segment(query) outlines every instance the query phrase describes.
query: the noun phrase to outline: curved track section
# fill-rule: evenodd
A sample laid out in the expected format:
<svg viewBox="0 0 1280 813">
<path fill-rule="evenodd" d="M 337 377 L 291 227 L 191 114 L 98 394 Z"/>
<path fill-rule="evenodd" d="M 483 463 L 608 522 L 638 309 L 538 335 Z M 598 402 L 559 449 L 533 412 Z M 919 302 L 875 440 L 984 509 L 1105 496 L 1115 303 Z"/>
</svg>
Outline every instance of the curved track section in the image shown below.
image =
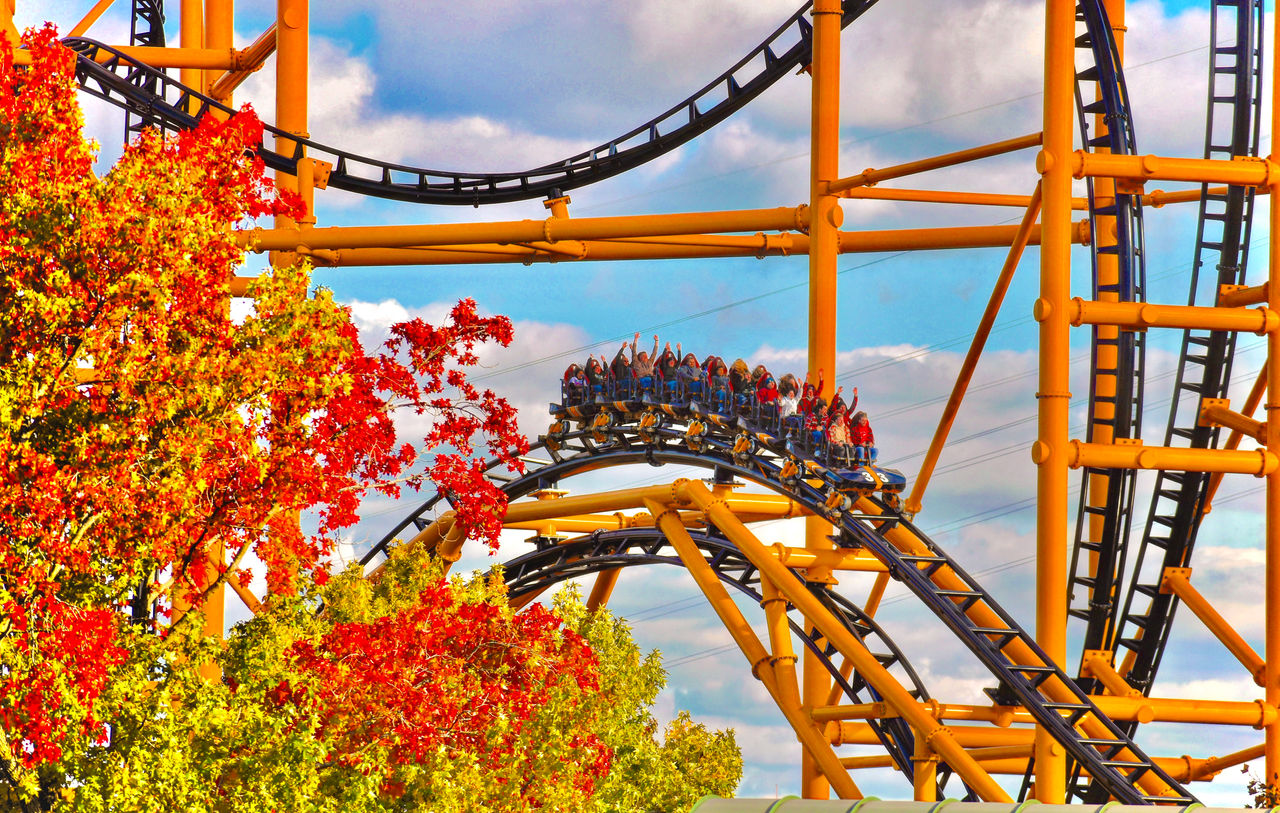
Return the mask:
<svg viewBox="0 0 1280 813">
<path fill-rule="evenodd" d="M 265 130 L 299 145 L 293 155 L 278 154 L 265 145 L 258 150 L 267 167 L 295 174 L 297 160 L 304 155 L 333 164 L 328 185 L 364 195 L 417 203 L 479 205 L 555 196 L 627 171 L 672 151 L 731 116 L 780 79 L 810 61 L 812 26 L 805 17 L 812 3 L 807 3 L 756 48 L 693 95 L 641 125 L 594 148 L 552 163 L 519 172 L 475 173 L 429 169 L 388 162 L 290 136 L 268 125 Z M 106 45 L 83 37 L 63 40 L 80 55 L 75 73 L 82 89 L 166 129 L 190 129 L 209 110 L 235 111 L 148 66 L 138 64 Z M 849 25 L 875 4 L 876 0 L 844 0 L 843 24 Z"/>
<path fill-rule="evenodd" d="M 661 532 L 653 528 L 631 529 L 599 532 L 562 542 L 538 545 L 537 549 L 504 564 L 504 575 L 510 596 L 514 601 L 570 579 L 621 568 L 662 564 L 683 567 L 683 563 Z M 892 671 L 917 699 L 930 699 L 919 677 L 893 641 L 874 620 L 846 598 L 820 584 L 806 584 L 841 623 L 871 649 L 882 666 Z M 718 578 L 759 604 L 763 599 L 758 571 L 731 543 L 719 536 L 691 531 L 690 536 Z M 807 648 L 816 654 L 839 687 L 853 703 L 881 700 L 856 672 L 847 680 L 835 661 L 836 651 L 793 617 L 789 626 Z M 875 732 L 901 772 L 909 778 L 913 775 L 913 733 L 901 718 L 872 722 Z"/>
<path fill-rule="evenodd" d="M 1127 548 L 1137 472 L 1123 469 L 1086 469 L 1082 471 L 1079 507 L 1070 568 L 1069 616 L 1086 622 L 1084 649 L 1098 649 L 1105 634 L 1115 624 L 1117 588 Z M 1101 3 L 1082 2 L 1077 8 L 1078 19 L 1085 24 L 1086 34 L 1077 40 L 1077 52 L 1084 67 L 1077 71 L 1076 95 L 1081 139 L 1085 149 L 1121 154 L 1137 154 L 1132 110 L 1111 25 Z M 1102 442 L 1141 437 L 1145 333 L 1094 326 L 1092 333 L 1088 441 Z M 1091 243 L 1094 300 L 1143 301 L 1145 276 L 1141 198 L 1127 193 L 1099 202 L 1092 179 L 1088 185 L 1090 215 L 1097 238 Z M 1095 100 L 1085 104 L 1086 92 L 1095 96 Z M 1090 116 L 1097 117 L 1091 136 Z"/>
<path fill-rule="evenodd" d="M 844 475 L 738 416 L 726 417 L 672 404 L 652 405 L 632 400 L 554 409 L 559 420 L 540 445 L 552 461 L 502 487 L 512 499 L 551 486 L 577 474 L 612 466 L 645 463 L 652 465 L 679 464 L 714 469 L 718 478 L 739 477 L 786 496 L 832 522 L 839 545 L 865 548 L 920 599 L 997 678 L 1009 696 L 1001 701 L 1020 704 L 1061 743 L 1071 757 L 1111 795 L 1123 803 L 1190 803 L 1195 799 L 1137 747 L 1126 733 L 1101 713 L 1086 694 L 1042 652 L 1034 640 L 961 566 L 922 532 L 869 493 L 852 502 L 842 488 Z M 436 496 L 400 524 L 426 527 L 428 512 L 441 498 Z M 366 557 L 366 562 L 383 551 L 395 536 L 395 530 Z"/>
<path fill-rule="evenodd" d="M 1159 593 L 1164 568 L 1188 566 L 1205 507 L 1210 477 L 1198 472 L 1158 472 L 1146 524 L 1120 620 L 1102 648 L 1126 651 L 1127 677 L 1131 685 L 1149 695 L 1171 630 L 1178 599 Z M 1222 160 L 1244 155 L 1257 155 L 1260 121 L 1263 10 L 1259 0 L 1214 0 L 1212 16 L 1208 106 L 1204 157 Z M 1210 305 L 1216 302 L 1219 286 L 1244 284 L 1254 199 L 1253 189 L 1229 186 L 1225 194 L 1211 193 L 1203 186 L 1188 304 Z M 1201 404 L 1204 398 L 1226 398 L 1235 343 L 1235 333 L 1185 330 L 1164 445 L 1203 448 L 1218 446 L 1219 429 L 1197 425 Z"/>
<path fill-rule="evenodd" d="M 1082 469 L 1077 520 L 1069 568 L 1068 617 L 1085 621 L 1084 650 L 1097 649 L 1114 624 L 1131 528 L 1137 473 L 1132 469 Z M 1104 5 L 1085 1 L 1077 4 L 1077 19 L 1086 30 L 1077 40 L 1076 102 L 1082 148 L 1113 154 L 1137 154 L 1132 109 L 1118 48 Z M 1091 369 L 1087 441 L 1104 443 L 1141 437 L 1144 389 L 1145 333 L 1120 330 L 1113 326 L 1094 326 L 1091 336 Z M 1091 179 L 1086 187 L 1095 240 L 1091 241 L 1092 293 L 1094 300 L 1132 302 L 1145 300 L 1145 260 L 1141 196 L 1117 193 L 1114 182 L 1105 184 L 1105 196 L 1098 195 L 1098 181 Z M 1077 762 L 1069 766 L 1068 798 L 1092 799 L 1098 793 Z M 1029 762 L 1021 793 L 1023 797 L 1030 791 L 1033 764 Z M 1093 681 L 1077 675 L 1076 683 L 1088 690 Z M 1086 94 L 1093 95 L 1093 101 L 1085 103 Z"/>
</svg>

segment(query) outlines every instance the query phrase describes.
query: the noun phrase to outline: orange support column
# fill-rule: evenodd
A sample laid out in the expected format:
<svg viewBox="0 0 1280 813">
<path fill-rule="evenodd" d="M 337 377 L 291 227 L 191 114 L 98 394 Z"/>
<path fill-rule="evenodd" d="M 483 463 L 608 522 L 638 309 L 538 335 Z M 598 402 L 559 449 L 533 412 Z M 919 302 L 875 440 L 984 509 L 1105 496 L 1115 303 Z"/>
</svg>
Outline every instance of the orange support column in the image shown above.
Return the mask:
<svg viewBox="0 0 1280 813">
<path fill-rule="evenodd" d="M 308 39 L 309 9 L 308 0 L 277 0 L 276 126 L 288 134 L 304 137 L 308 136 L 308 110 L 309 48 Z M 297 176 L 282 172 L 276 172 L 276 183 L 281 187 L 298 193 Z M 293 154 L 296 143 L 289 139 L 277 137 L 275 147 L 277 152 L 287 155 Z M 275 228 L 288 228 L 295 225 L 290 218 L 276 217 Z"/>
<path fill-rule="evenodd" d="M 1265 567 L 1264 700 L 1273 706 L 1280 704 L 1280 469 L 1267 475 L 1265 506 Z M 1268 427 L 1280 426 L 1280 333 L 1273 331 L 1268 334 L 1267 389 L 1265 405 Z M 1272 721 L 1265 727 L 1264 754 L 1264 778 L 1270 797 L 1269 804 L 1274 804 L 1280 789 L 1280 721 Z M 1280 308 L 1280 241 L 1276 238 L 1280 227 L 1280 206 L 1272 205 L 1270 209 L 1270 230 L 1268 285 L 1268 304 L 1271 309 Z M 1280 65 L 1273 62 L 1271 116 L 1272 133 L 1280 124 Z M 1272 455 L 1280 455 L 1280 431 L 1268 431 L 1266 447 Z M 1271 185 L 1273 200 L 1280 189 L 1280 182 L 1274 181 Z M 1267 162 L 1274 167 L 1279 156 L 1273 152 Z M 1280 32 L 1280 19 L 1275 19 L 1275 31 Z"/>
<path fill-rule="evenodd" d="M 1070 293 L 1071 247 L 1071 169 L 1074 105 L 1074 63 L 1075 8 L 1073 0 L 1048 0 L 1046 10 L 1044 145 L 1038 160 L 1043 200 L 1040 295 L 1033 313 L 1040 324 L 1039 431 L 1031 456 L 1037 467 L 1037 587 L 1036 633 L 1038 645 L 1060 666 L 1066 659 L 1067 534 L 1068 530 L 1067 478 L 1069 329 L 1067 306 Z M 1043 728 L 1037 728 L 1035 747 L 1036 800 L 1058 805 L 1065 801 L 1065 751 Z"/>
<path fill-rule="evenodd" d="M 231 51 L 234 46 L 234 0 L 206 0 L 205 17 L 205 48 Z M 208 93 L 212 87 L 214 78 L 220 74 L 216 71 L 208 71 L 202 88 Z M 233 102 L 228 93 L 225 98 L 219 100 L 229 105 Z M 221 117 L 216 111 L 213 115 Z"/>
<path fill-rule="evenodd" d="M 180 7 L 179 45 L 183 48 L 202 49 L 204 45 L 204 19 L 202 0 L 182 0 Z M 204 71 L 196 68 L 181 68 L 178 80 L 185 86 L 204 92 Z"/>
<path fill-rule="evenodd" d="M 0 37 L 7 39 L 13 47 L 17 47 L 20 37 L 14 21 L 15 7 L 15 0 L 0 0 Z"/>
<path fill-rule="evenodd" d="M 829 397 L 835 376 L 837 264 L 839 254 L 839 229 L 843 220 L 838 196 L 830 192 L 830 184 L 838 179 L 840 44 L 842 4 L 839 0 L 815 0 L 813 7 L 812 93 L 811 172 L 809 273 L 810 301 L 808 344 L 810 376 L 815 380 L 820 369 L 828 381 L 821 396 Z M 816 656 L 807 648 L 804 653 L 802 703 L 807 710 L 824 704 L 831 688 L 831 677 Z M 802 796 L 811 799 L 829 799 L 830 783 L 806 750 L 802 755 Z M 832 548 L 830 523 L 819 517 L 808 517 L 806 521 L 806 545 L 812 550 L 828 550 Z M 814 581 L 831 580 L 830 570 L 809 569 L 808 578 Z"/>
</svg>

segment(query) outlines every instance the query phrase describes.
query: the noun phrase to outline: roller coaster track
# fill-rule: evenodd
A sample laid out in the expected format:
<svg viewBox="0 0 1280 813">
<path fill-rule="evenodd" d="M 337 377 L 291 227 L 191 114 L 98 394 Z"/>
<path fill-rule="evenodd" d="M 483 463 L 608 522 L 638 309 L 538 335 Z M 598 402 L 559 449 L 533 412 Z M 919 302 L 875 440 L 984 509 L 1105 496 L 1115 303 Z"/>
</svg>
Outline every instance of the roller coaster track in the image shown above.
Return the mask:
<svg viewBox="0 0 1280 813">
<path fill-rule="evenodd" d="M 387 162 L 330 147 L 265 126 L 266 132 L 297 144 L 293 154 L 279 154 L 265 145 L 257 151 L 269 168 L 293 173 L 302 154 L 333 164 L 327 185 L 359 194 L 416 203 L 478 205 L 556 196 L 630 170 L 663 155 L 695 138 L 752 101 L 779 79 L 810 62 L 812 26 L 805 17 L 812 3 L 805 4 L 756 48 L 700 90 L 651 120 L 594 148 L 553 163 L 519 172 L 473 173 L 434 170 Z M 163 128 L 177 130 L 192 128 L 204 113 L 215 109 L 230 113 L 234 110 L 170 78 L 164 71 L 136 63 L 117 50 L 88 38 L 69 38 L 63 41 L 80 55 L 75 74 L 82 89 Z M 847 26 L 873 6 L 877 0 L 844 0 L 843 24 Z"/>
<path fill-rule="evenodd" d="M 1114 650 L 1119 646 L 1129 651 L 1127 679 L 1135 688 L 1149 694 L 1169 637 L 1177 604 L 1176 597 L 1159 593 L 1164 567 L 1188 566 L 1205 507 L 1210 477 L 1202 473 L 1162 471 L 1157 474 L 1151 506 L 1120 619 L 1102 648 Z M 1208 106 L 1204 157 L 1220 159 L 1257 154 L 1261 114 L 1262 6 L 1257 0 L 1219 0 L 1213 4 Z M 1212 193 L 1203 187 L 1188 303 L 1215 304 L 1219 285 L 1244 283 L 1254 200 L 1254 190 L 1229 186 L 1225 194 Z M 1203 398 L 1226 398 L 1235 343 L 1234 333 L 1185 330 L 1164 445 L 1209 448 L 1218 445 L 1218 428 L 1197 425 Z M 1201 274 L 1205 262 L 1214 262 L 1213 273 Z"/>
<path fill-rule="evenodd" d="M 502 486 L 513 499 L 600 465 L 677 463 L 718 469 L 785 494 L 835 522 L 842 544 L 863 546 L 872 553 L 960 638 L 1001 682 L 995 693 L 1020 703 L 1064 745 L 1075 766 L 1071 794 L 1096 799 L 1102 792 L 1124 802 L 1191 802 L 1191 797 L 1132 743 L 1133 726 L 1108 721 L 1088 699 L 1089 678 L 1069 679 L 960 566 L 911 524 L 894 515 L 890 523 L 865 519 L 888 509 L 870 497 L 858 501 L 862 516 L 831 509 L 832 493 L 786 472 L 788 462 L 811 475 L 823 469 L 814 460 L 799 460 L 759 439 L 745 456 L 711 435 L 697 452 L 681 448 L 682 435 L 669 425 L 645 434 L 624 426 L 609 429 L 606 442 L 595 441 L 588 430 L 568 433 L 547 449 L 553 462 Z M 627 171 L 676 148 L 723 120 L 810 58 L 811 30 L 804 6 L 743 59 L 693 95 L 630 132 L 559 162 L 517 173 L 466 173 L 429 170 L 372 159 L 265 128 L 297 145 L 289 156 L 263 146 L 258 152 L 268 166 L 291 173 L 304 153 L 333 164 L 329 184 L 356 193 L 410 202 L 477 205 L 553 196 Z M 1135 487 L 1132 471 L 1085 470 L 1070 575 L 1070 615 L 1085 622 L 1084 648 L 1131 652 L 1121 672 L 1148 694 L 1171 630 L 1176 599 L 1158 592 L 1163 567 L 1188 564 L 1204 508 L 1209 478 L 1196 473 L 1160 472 L 1124 601 L 1118 600 L 1125 574 Z M 1258 0 L 1214 0 L 1205 157 L 1220 158 L 1257 154 L 1261 76 L 1261 6 Z M 228 108 L 107 46 L 85 38 L 65 40 L 78 53 L 77 78 L 84 90 L 126 110 L 129 131 L 145 125 L 186 130 L 208 110 Z M 1112 32 L 1100 0 L 1082 0 L 1077 12 L 1086 32 L 1076 41 L 1086 66 L 1077 74 L 1077 97 L 1085 148 L 1136 154 L 1129 100 Z M 1233 187 L 1220 196 L 1203 189 L 1189 304 L 1212 303 L 1219 285 L 1244 281 L 1253 201 L 1252 191 Z M 1140 438 L 1144 371 L 1142 335 L 1124 331 L 1108 337 L 1094 329 L 1089 438 L 1101 431 L 1113 438 Z M 1205 448 L 1218 444 L 1217 429 L 1197 426 L 1200 399 L 1225 396 L 1235 336 L 1220 332 L 1186 331 L 1165 444 Z M 1141 203 L 1133 194 L 1099 201 L 1089 185 L 1092 220 L 1115 219 L 1115 240 L 1100 239 L 1093 247 L 1094 297 L 1140 302 L 1144 295 Z M 623 560 L 673 561 L 661 554 L 662 542 L 637 532 L 611 537 L 600 535 L 534 551 L 521 559 L 513 587 L 568 578 L 586 568 L 621 567 Z M 703 534 L 697 541 L 721 579 L 750 594 L 752 568 L 728 542 Z M 134 44 L 163 44 L 162 0 L 133 0 Z M 876 731 L 903 772 L 910 776 L 910 732 L 891 720 Z M 848 628 L 865 637 L 868 629 L 848 602 L 812 585 Z M 370 553 L 374 557 L 401 530 L 424 527 L 440 496 L 423 505 Z M 890 651 L 887 662 L 906 670 L 918 696 L 925 696 L 917 678 L 888 639 L 873 630 Z M 847 0 L 843 21 L 848 26 L 875 2 Z M 1172 794 L 1156 796 L 1138 786 L 1153 777 Z M 1116 279 L 1100 280 L 1099 266 L 1115 257 Z M 1082 84 L 1097 82 L 1096 100 L 1086 104 Z M 867 687 L 856 680 L 840 685 L 851 697 Z M 1091 137 L 1086 118 L 1094 113 L 1104 121 Z M 1206 259 L 1216 258 L 1217 275 L 1199 273 Z M 1233 31 L 1234 43 L 1218 44 L 1223 31 Z"/>
<path fill-rule="evenodd" d="M 503 491 L 513 500 L 581 473 L 617 465 L 675 464 L 714 469 L 718 480 L 736 476 L 774 491 L 832 522 L 838 545 L 863 548 L 885 565 L 891 576 L 911 590 L 999 680 L 1002 687 L 1062 744 L 1070 756 L 1116 799 L 1127 804 L 1193 802 L 1192 796 L 1140 750 L 1038 646 L 1033 639 L 961 566 L 922 532 L 874 497 L 862 497 L 852 506 L 839 490 L 840 475 L 812 458 L 799 455 L 776 438 L 735 418 L 721 419 L 670 405 L 650 409 L 636 402 L 619 402 L 583 410 L 578 429 L 563 423 L 537 446 L 552 459 L 525 475 L 502 484 Z M 438 494 L 415 510 L 369 552 L 365 564 L 384 552 L 404 529 L 430 525 L 430 514 L 444 498 Z M 595 549 L 585 545 L 572 555 L 582 557 Z M 591 567 L 580 558 L 571 564 L 581 570 Z"/>
<path fill-rule="evenodd" d="M 1085 469 L 1082 473 L 1079 508 L 1070 569 L 1069 617 L 1086 620 L 1085 649 L 1096 649 L 1114 617 L 1116 586 L 1127 544 L 1136 480 L 1134 471 L 1121 469 Z M 1085 23 L 1087 32 L 1077 39 L 1077 53 L 1086 66 L 1077 71 L 1076 95 L 1081 138 L 1086 149 L 1100 149 L 1115 154 L 1137 154 L 1131 107 L 1109 21 L 1102 6 L 1082 2 L 1077 8 L 1077 19 Z M 1140 437 L 1143 394 L 1144 333 L 1094 327 L 1092 334 L 1092 376 L 1090 384 L 1090 418 L 1087 433 L 1088 441 Z M 1096 224 L 1103 219 L 1115 224 L 1113 239 L 1108 228 L 1096 228 L 1091 250 L 1094 300 L 1140 301 L 1144 298 L 1145 278 L 1141 201 L 1133 195 L 1115 195 L 1112 201 L 1099 203 L 1092 180 L 1087 187 L 1091 219 Z M 1089 115 L 1101 116 L 1103 124 L 1098 135 L 1090 136 Z M 1113 258 L 1112 278 L 1103 278 L 1103 258 Z M 1096 85 L 1096 101 L 1085 104 L 1085 86 Z"/>
<path fill-rule="evenodd" d="M 505 564 L 503 573 L 513 602 L 569 579 L 622 568 L 657 564 L 684 565 L 661 532 L 653 528 L 634 528 L 614 531 L 598 531 L 590 535 L 564 541 L 545 540 L 536 549 Z M 904 678 L 911 694 L 921 700 L 929 700 L 928 692 L 902 653 L 874 620 L 849 600 L 820 583 L 805 585 L 842 624 L 870 648 L 881 665 Z M 763 600 L 758 569 L 729 542 L 716 534 L 690 531 L 691 538 L 717 577 L 758 603 Z M 792 632 L 817 656 L 842 691 L 855 703 L 865 696 L 873 703 L 881 699 L 857 672 L 846 680 L 834 658 L 837 652 L 812 629 L 792 617 L 789 621 Z M 910 727 L 899 718 L 873 722 L 873 730 L 899 769 L 908 777 L 913 776 L 913 737 Z"/>
<path fill-rule="evenodd" d="M 163 47 L 165 43 L 163 0 L 132 0 L 131 9 L 130 44 L 134 46 L 149 47 Z M 125 139 L 126 143 L 132 140 L 141 129 L 155 124 L 155 120 L 126 109 L 125 118 Z M 157 89 L 154 79 L 149 80 L 143 79 L 141 89 L 154 95 Z"/>
<path fill-rule="evenodd" d="M 1136 482 L 1134 469 L 1083 469 L 1078 512 L 1069 570 L 1068 617 L 1085 620 L 1084 650 L 1099 649 L 1103 635 L 1114 625 L 1117 593 L 1127 551 Z M 1078 58 L 1076 77 L 1077 117 L 1084 149 L 1119 154 L 1137 154 L 1132 109 L 1115 39 L 1104 6 L 1085 2 L 1077 5 L 1077 21 L 1085 25 L 1085 33 L 1076 40 Z M 1141 437 L 1144 387 L 1145 334 L 1096 325 L 1091 336 L 1091 370 L 1087 440 L 1093 443 Z M 1087 186 L 1090 215 L 1096 237 L 1091 243 L 1092 291 L 1094 300 L 1141 301 L 1145 298 L 1145 260 L 1141 197 L 1129 194 L 1112 194 L 1100 201 L 1091 178 Z M 1070 764 L 1069 798 L 1089 796 L 1091 782 L 1081 772 L 1079 763 Z M 1024 797 L 1030 789 L 1033 763 L 1029 761 L 1020 796 Z M 1090 116 L 1098 117 L 1096 129 L 1091 135 Z M 1089 688 L 1092 682 L 1076 677 L 1079 685 Z M 1086 91 L 1094 91 L 1095 100 L 1086 103 Z"/>
</svg>

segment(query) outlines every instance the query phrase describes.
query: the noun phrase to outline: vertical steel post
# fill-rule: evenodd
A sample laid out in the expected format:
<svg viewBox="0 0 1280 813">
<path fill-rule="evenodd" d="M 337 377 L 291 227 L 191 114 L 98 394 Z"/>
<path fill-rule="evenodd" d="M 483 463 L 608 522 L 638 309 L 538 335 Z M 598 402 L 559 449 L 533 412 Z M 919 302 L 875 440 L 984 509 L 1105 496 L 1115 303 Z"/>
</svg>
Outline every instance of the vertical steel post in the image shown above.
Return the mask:
<svg viewBox="0 0 1280 813">
<path fill-rule="evenodd" d="M 20 40 L 20 35 L 13 20 L 16 12 L 16 0 L 0 0 L 0 36 L 8 39 L 11 46 L 16 48 Z"/>
<path fill-rule="evenodd" d="M 1280 705 L 1280 470 L 1266 476 L 1265 568 L 1264 699 L 1269 704 Z M 1272 152 L 1268 158 L 1271 168 L 1269 188 L 1271 192 L 1268 283 L 1268 308 L 1280 310 L 1280 231 L 1280 205 L 1276 204 L 1280 191 L 1280 181 L 1275 170 L 1277 158 L 1273 139 Z M 1280 335 L 1273 331 L 1268 334 L 1266 415 L 1269 428 L 1280 426 Z M 1280 719 L 1265 726 L 1264 755 L 1265 784 L 1272 797 L 1266 804 L 1275 804 L 1276 794 L 1280 792 Z M 1272 133 L 1280 124 L 1280 67 L 1273 58 L 1271 117 Z M 1268 430 L 1266 448 L 1272 454 L 1280 454 L 1280 432 Z M 1280 16 L 1273 17 L 1274 32 L 1280 32 Z"/>
<path fill-rule="evenodd" d="M 292 135 L 308 137 L 308 41 L 309 7 L 308 0 L 277 0 L 277 23 L 276 126 L 281 130 Z M 299 192 L 296 176 L 277 170 L 276 181 L 278 187 Z M 277 137 L 275 147 L 277 152 L 286 155 L 294 154 L 296 143 L 289 138 Z M 278 228 L 288 228 L 295 225 L 291 218 L 277 217 L 274 224 Z"/>
<path fill-rule="evenodd" d="M 811 180 L 810 214 L 808 364 L 810 377 L 815 380 L 821 369 L 827 380 L 821 395 L 826 399 L 833 390 L 835 374 L 836 323 L 836 278 L 842 213 L 838 196 L 829 193 L 829 184 L 839 178 L 839 114 L 840 44 L 842 3 L 838 0 L 815 0 L 812 13 Z M 825 702 L 831 686 L 830 676 L 816 656 L 806 648 L 803 663 L 803 705 L 810 709 Z M 804 798 L 827 799 L 830 795 L 830 784 L 808 752 L 802 753 L 802 794 Z M 830 524 L 820 517 L 808 517 L 806 521 L 806 546 L 812 549 L 832 549 Z M 830 570 L 810 569 L 807 577 L 812 581 L 832 580 Z"/>
<path fill-rule="evenodd" d="M 180 0 L 179 43 L 182 48 L 192 48 L 199 49 L 204 47 L 204 13 L 202 0 Z M 179 81 L 186 86 L 203 92 L 205 88 L 204 70 L 192 68 L 181 68 L 179 74 Z"/>
<path fill-rule="evenodd" d="M 277 0 L 276 99 L 276 127 L 289 135 L 308 137 L 308 109 L 309 9 L 308 0 Z M 277 170 L 274 180 L 279 188 L 299 193 L 298 176 Z M 298 261 L 298 255 L 294 251 L 270 254 L 272 266 L 289 266 Z M 280 154 L 293 155 L 297 146 L 296 142 L 286 137 L 276 136 L 275 149 Z M 277 215 L 274 220 L 275 228 L 293 228 L 296 224 L 292 218 Z M 300 516 L 294 511 L 292 520 L 300 523 Z M 303 218 L 309 218 L 311 214 L 309 210 Z"/>
<path fill-rule="evenodd" d="M 1040 296 L 1033 311 L 1040 326 L 1038 437 L 1031 454 L 1037 467 L 1037 586 L 1036 633 L 1038 645 L 1059 665 L 1065 664 L 1066 650 L 1068 491 L 1067 463 L 1069 386 L 1069 328 L 1067 306 L 1070 294 L 1071 242 L 1071 157 L 1073 144 L 1075 0 L 1046 0 L 1044 142 L 1038 161 L 1043 201 Z M 1037 727 L 1035 747 L 1036 771 L 1036 799 L 1044 803 L 1065 802 L 1065 751 L 1043 728 Z"/>
<path fill-rule="evenodd" d="M 234 0 L 206 0 L 205 17 L 205 47 L 212 49 L 231 50 L 234 46 Z M 207 72 L 204 90 L 209 92 L 217 75 L 216 71 Z M 231 93 L 219 100 L 226 104 L 232 105 Z M 215 116 L 223 117 L 221 112 L 214 112 Z"/>
</svg>

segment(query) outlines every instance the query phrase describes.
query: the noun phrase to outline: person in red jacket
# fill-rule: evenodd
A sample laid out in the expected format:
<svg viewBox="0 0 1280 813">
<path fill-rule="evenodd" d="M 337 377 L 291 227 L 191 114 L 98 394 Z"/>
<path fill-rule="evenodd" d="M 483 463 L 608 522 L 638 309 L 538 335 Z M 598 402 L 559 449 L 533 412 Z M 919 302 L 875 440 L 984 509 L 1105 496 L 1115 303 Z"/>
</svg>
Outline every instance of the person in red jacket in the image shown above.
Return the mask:
<svg viewBox="0 0 1280 813">
<path fill-rule="evenodd" d="M 854 447 L 854 453 L 855 461 L 866 464 L 873 463 L 877 460 L 878 451 L 875 446 L 874 436 L 866 413 L 861 411 L 854 415 L 851 436 L 851 441 Z"/>
<path fill-rule="evenodd" d="M 798 403 L 798 412 L 806 417 L 810 412 L 815 399 L 821 391 L 824 381 L 824 375 L 822 370 L 819 370 L 818 377 L 818 381 L 816 387 L 810 383 L 808 376 L 806 375 L 801 397 Z"/>
<path fill-rule="evenodd" d="M 808 435 L 809 442 L 814 446 L 819 446 L 826 433 L 827 426 L 826 401 L 819 396 L 813 400 L 809 411 L 804 419 L 804 427 Z"/>
</svg>

